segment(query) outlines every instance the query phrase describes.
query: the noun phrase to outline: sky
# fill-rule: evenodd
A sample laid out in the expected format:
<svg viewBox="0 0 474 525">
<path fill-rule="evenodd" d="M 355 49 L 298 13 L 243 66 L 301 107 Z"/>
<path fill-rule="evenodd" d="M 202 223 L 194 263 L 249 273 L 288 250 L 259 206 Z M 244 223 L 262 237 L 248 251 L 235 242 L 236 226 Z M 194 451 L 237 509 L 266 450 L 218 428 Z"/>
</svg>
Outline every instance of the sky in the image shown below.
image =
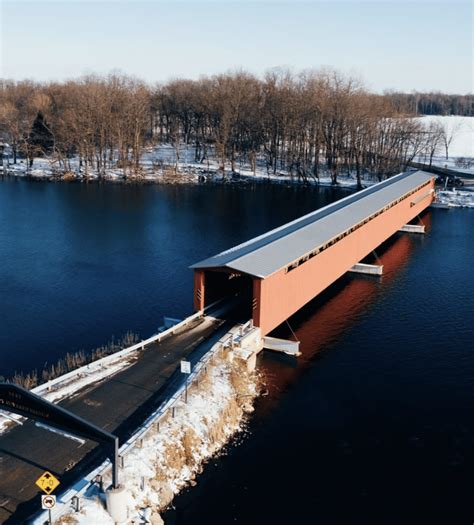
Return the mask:
<svg viewBox="0 0 474 525">
<path fill-rule="evenodd" d="M 378 92 L 392 89 L 406 91 L 439 91 L 464 94 L 473 91 L 473 1 L 388 0 L 274 1 L 267 0 L 235 1 L 202 1 L 80 0 L 44 1 L 0 0 L 0 77 L 18 79 L 28 78 L 40 81 L 62 80 L 92 73 L 104 74 L 118 70 L 153 83 L 176 78 L 197 78 L 242 68 L 257 75 L 275 67 L 288 67 L 296 71 L 328 66 L 362 79 L 368 89 Z"/>
</svg>

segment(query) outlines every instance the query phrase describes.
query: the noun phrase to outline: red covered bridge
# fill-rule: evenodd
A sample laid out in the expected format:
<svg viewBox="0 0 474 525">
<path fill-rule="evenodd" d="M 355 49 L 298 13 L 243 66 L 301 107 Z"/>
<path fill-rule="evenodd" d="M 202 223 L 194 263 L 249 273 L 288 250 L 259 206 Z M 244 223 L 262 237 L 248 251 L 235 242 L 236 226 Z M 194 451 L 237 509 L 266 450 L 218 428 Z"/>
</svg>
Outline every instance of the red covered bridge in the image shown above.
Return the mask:
<svg viewBox="0 0 474 525">
<path fill-rule="evenodd" d="M 239 293 L 246 299 L 255 326 L 260 327 L 262 336 L 267 334 L 288 318 L 349 270 L 381 274 L 381 267 L 357 264 L 397 231 L 423 232 L 425 227 L 408 224 L 433 202 L 434 196 L 434 178 L 432 174 L 421 171 L 414 171 L 395 176 L 239 245 L 193 265 L 194 273 L 194 307 L 198 311 L 217 299 Z"/>
</svg>

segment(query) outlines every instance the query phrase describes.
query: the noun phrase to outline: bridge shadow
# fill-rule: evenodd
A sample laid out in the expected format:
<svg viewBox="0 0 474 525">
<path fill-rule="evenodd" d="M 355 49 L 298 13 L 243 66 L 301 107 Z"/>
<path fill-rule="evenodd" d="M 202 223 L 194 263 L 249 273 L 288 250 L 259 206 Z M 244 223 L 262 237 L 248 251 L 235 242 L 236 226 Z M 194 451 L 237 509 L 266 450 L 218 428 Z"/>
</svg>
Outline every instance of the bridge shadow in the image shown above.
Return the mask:
<svg viewBox="0 0 474 525">
<path fill-rule="evenodd" d="M 268 352 L 264 353 L 266 375 L 268 383 L 276 394 L 285 390 L 305 368 L 328 351 L 360 320 L 363 315 L 377 304 L 403 273 L 414 252 L 424 241 L 424 235 L 397 233 L 377 248 L 377 255 L 384 267 L 384 274 L 380 276 L 347 273 L 330 286 L 296 313 L 287 321 L 276 328 L 270 335 L 287 339 L 294 339 L 293 331 L 300 341 L 300 350 L 303 354 L 297 358 L 278 353 Z M 266 398 L 258 409 L 263 413 L 269 410 L 277 397 L 273 395 Z M 431 221 L 431 212 L 427 212 L 421 217 L 429 232 Z M 378 259 L 373 255 L 366 257 L 366 262 L 373 263 Z"/>
</svg>

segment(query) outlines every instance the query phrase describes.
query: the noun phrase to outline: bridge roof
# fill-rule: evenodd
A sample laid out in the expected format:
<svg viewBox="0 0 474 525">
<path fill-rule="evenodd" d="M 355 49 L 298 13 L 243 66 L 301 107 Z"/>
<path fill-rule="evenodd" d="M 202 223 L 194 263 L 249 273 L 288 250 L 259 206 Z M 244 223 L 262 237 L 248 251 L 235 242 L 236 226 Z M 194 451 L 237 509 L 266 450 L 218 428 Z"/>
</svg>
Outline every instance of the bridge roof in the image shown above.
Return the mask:
<svg viewBox="0 0 474 525">
<path fill-rule="evenodd" d="M 433 178 L 433 174 L 421 171 L 412 171 L 397 175 L 317 210 L 243 243 L 190 266 L 195 269 L 227 268 L 261 278 L 265 278 L 290 264 L 331 240 L 407 193 Z"/>
</svg>

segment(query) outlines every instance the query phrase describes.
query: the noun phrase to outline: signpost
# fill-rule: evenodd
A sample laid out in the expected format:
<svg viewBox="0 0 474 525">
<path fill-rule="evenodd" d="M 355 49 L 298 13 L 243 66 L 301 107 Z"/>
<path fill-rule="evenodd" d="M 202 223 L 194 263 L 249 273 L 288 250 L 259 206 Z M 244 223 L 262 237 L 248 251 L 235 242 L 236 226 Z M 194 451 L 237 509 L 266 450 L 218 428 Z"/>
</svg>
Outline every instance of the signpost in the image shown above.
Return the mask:
<svg viewBox="0 0 474 525">
<path fill-rule="evenodd" d="M 106 431 L 61 407 L 52 403 L 17 385 L 8 383 L 0 383 L 0 409 L 24 416 L 40 422 L 44 424 L 74 435 L 111 446 L 110 456 L 112 463 L 112 482 L 113 488 L 118 488 L 118 437 Z M 46 478 L 45 486 L 50 486 L 51 478 Z M 46 491 L 40 484 L 36 483 L 41 489 Z M 50 472 L 42 475 L 48 474 L 55 479 Z"/>
<path fill-rule="evenodd" d="M 52 495 L 43 495 L 41 496 L 42 504 L 42 509 L 44 510 L 48 510 L 48 514 L 49 524 L 52 525 L 52 515 L 51 510 L 55 507 L 56 503 L 56 496 Z"/>
<path fill-rule="evenodd" d="M 191 363 L 190 361 L 182 360 L 180 364 L 181 373 L 186 374 L 185 389 L 185 403 L 187 403 L 187 395 L 188 379 L 188 375 L 191 374 Z"/>
</svg>

